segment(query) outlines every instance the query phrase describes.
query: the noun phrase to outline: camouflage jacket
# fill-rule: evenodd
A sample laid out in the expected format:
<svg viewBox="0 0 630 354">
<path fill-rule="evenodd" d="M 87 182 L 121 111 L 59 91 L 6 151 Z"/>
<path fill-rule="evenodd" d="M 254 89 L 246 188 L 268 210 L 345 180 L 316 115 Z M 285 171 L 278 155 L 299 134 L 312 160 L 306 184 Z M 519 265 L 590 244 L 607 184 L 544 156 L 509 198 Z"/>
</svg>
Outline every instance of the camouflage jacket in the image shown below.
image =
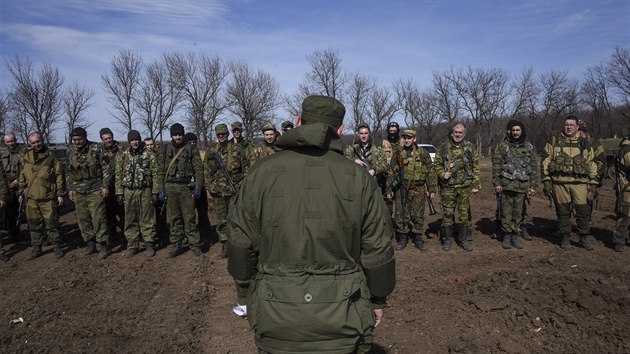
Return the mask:
<svg viewBox="0 0 630 354">
<path fill-rule="evenodd" d="M 474 145 L 467 140 L 463 140 L 459 145 L 455 145 L 450 138 L 446 138 L 438 145 L 434 163 L 434 167 L 440 186 L 457 188 L 470 187 L 476 189 L 480 189 L 480 178 L 479 157 Z M 444 178 L 444 172 L 451 172 L 451 177 L 447 179 Z"/>
<path fill-rule="evenodd" d="M 4 170 L 3 164 L 0 164 L 0 201 L 6 202 L 8 199 L 8 184 L 6 174 Z"/>
<path fill-rule="evenodd" d="M 599 141 L 600 140 L 588 135 L 587 140 L 588 145 L 593 149 L 594 153 L 594 160 L 597 167 L 597 179 L 600 186 L 602 185 L 605 176 L 607 164 L 606 154 L 604 149 L 602 145 Z"/>
<path fill-rule="evenodd" d="M 153 195 L 163 191 L 163 173 L 161 167 L 155 154 L 144 147 L 144 142 L 140 146 L 136 151 L 130 148 L 125 149 L 117 158 L 115 170 L 116 176 L 115 180 L 116 192 L 119 196 L 123 194 L 123 188 L 130 189 L 138 189 L 151 188 Z"/>
<path fill-rule="evenodd" d="M 112 176 L 112 169 L 109 164 L 109 160 L 105 157 L 103 145 L 88 140 L 86 144 L 81 149 L 73 145 L 67 150 L 67 186 L 69 191 L 75 191 L 81 193 L 88 193 L 96 191 L 102 188 L 109 188 Z"/>
<path fill-rule="evenodd" d="M 193 189 L 202 190 L 204 185 L 204 176 L 203 165 L 198 148 L 189 144 L 183 144 L 176 146 L 172 141 L 165 146 L 159 157 L 163 169 L 164 179 L 164 183 L 187 184 Z"/>
<path fill-rule="evenodd" d="M 229 141 L 225 143 L 216 143 L 207 148 L 205 155 L 204 167 L 205 177 L 206 189 L 212 193 L 224 195 L 231 195 L 232 191 L 226 178 L 222 172 L 213 157 L 215 154 L 219 157 L 233 181 L 238 190 L 241 181 L 249 170 L 249 166 L 246 153 L 241 145 Z"/>
<path fill-rule="evenodd" d="M 589 146 L 588 142 L 578 136 L 570 137 L 565 136 L 563 132 L 554 137 L 546 144 L 542 155 L 541 168 L 542 182 L 550 180 L 555 183 L 585 183 L 597 185 L 597 166 L 595 162 L 595 154 L 593 148 Z"/>
<path fill-rule="evenodd" d="M 389 163 L 385 151 L 381 147 L 369 144 L 367 150 L 362 147 L 360 143 L 354 143 L 346 148 L 344 151 L 344 156 L 351 160 L 359 159 L 363 161 L 367 160 L 375 172 L 375 176 L 386 174 L 389 168 Z"/>
<path fill-rule="evenodd" d="M 19 175 L 22 168 L 22 156 L 27 150 L 23 145 L 19 144 L 15 149 L 11 150 L 4 146 L 0 147 L 0 160 L 5 171 L 8 182 L 9 183 L 17 179 Z"/>
<path fill-rule="evenodd" d="M 538 179 L 537 162 L 535 150 L 532 144 L 526 141 L 522 143 L 514 142 L 505 139 L 495 147 L 492 159 L 492 181 L 494 186 L 500 186 L 505 190 L 524 193 L 530 188 L 535 189 L 538 183 Z"/>
<path fill-rule="evenodd" d="M 252 148 L 248 156 L 249 166 L 253 166 L 256 162 L 278 151 L 274 144 L 268 144 L 264 142 Z"/>
<path fill-rule="evenodd" d="M 630 140 L 624 138 L 620 144 L 620 148 L 617 157 L 618 168 L 617 175 L 619 186 L 625 206 L 630 206 Z"/>
<path fill-rule="evenodd" d="M 107 147 L 102 144 L 103 150 L 103 156 L 104 163 L 109 166 L 109 173 L 111 177 L 109 183 L 110 192 L 112 191 L 115 185 L 115 161 L 118 154 L 123 148 L 122 143 L 121 145 L 118 141 L 114 141 L 112 147 Z"/>
<path fill-rule="evenodd" d="M 430 155 L 427 151 L 414 145 L 411 149 L 406 149 L 404 148 L 400 150 L 398 157 L 394 157 L 399 161 L 392 167 L 393 174 L 399 178 L 400 170 L 400 166 L 403 165 L 404 179 L 404 184 L 426 184 L 429 193 L 435 193 L 437 190 L 437 181 Z"/>
<path fill-rule="evenodd" d="M 21 195 L 25 194 L 28 199 L 32 199 L 38 201 L 49 201 L 65 195 L 66 191 L 63 169 L 61 164 L 50 150 L 46 149 L 43 153 L 35 153 L 32 149 L 23 155 L 23 167 L 18 179 L 19 186 L 18 194 Z"/>
</svg>

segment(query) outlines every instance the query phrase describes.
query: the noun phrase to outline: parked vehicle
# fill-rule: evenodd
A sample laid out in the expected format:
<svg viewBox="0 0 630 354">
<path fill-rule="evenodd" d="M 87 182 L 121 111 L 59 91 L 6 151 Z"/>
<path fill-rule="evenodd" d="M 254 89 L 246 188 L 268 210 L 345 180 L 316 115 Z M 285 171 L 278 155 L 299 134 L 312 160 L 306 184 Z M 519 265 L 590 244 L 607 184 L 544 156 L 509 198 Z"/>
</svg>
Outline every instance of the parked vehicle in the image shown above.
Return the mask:
<svg viewBox="0 0 630 354">
<path fill-rule="evenodd" d="M 418 147 L 421 147 L 426 150 L 429 154 L 431 158 L 432 162 L 433 162 L 435 158 L 436 152 L 437 151 L 435 146 L 430 144 L 417 144 Z"/>
</svg>

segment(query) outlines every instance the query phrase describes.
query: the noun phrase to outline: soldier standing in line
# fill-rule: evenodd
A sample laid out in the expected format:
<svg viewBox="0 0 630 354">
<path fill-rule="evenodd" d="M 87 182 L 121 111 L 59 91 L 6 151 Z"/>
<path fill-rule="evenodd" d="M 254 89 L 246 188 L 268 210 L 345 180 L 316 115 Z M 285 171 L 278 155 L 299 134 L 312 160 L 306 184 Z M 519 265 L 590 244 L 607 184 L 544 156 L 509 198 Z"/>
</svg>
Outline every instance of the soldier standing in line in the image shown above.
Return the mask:
<svg viewBox="0 0 630 354">
<path fill-rule="evenodd" d="M 198 138 L 197 135 L 191 132 L 189 132 L 184 135 L 184 143 L 194 145 L 192 146 L 197 146 L 198 142 Z"/>
<path fill-rule="evenodd" d="M 429 153 L 416 145 L 416 132 L 412 129 L 404 129 L 402 135 L 403 147 L 396 158 L 399 162 L 393 170 L 402 178 L 397 180 L 398 184 L 394 200 L 395 204 L 395 227 L 398 243 L 395 249 L 402 250 L 406 247 L 407 239 L 411 238 L 416 248 L 421 251 L 426 251 L 427 247 L 421 236 L 424 232 L 424 222 L 425 200 L 428 196 L 431 201 L 435 196 L 437 185 L 435 173 Z M 403 172 L 401 177 L 400 168 Z"/>
<path fill-rule="evenodd" d="M 615 203 L 621 207 L 616 207 L 617 219 L 615 230 L 613 232 L 613 238 L 614 250 L 618 252 L 623 252 L 628 238 L 628 230 L 630 226 L 630 141 L 627 137 L 621 141 L 619 152 L 617 156 L 617 184 L 616 188 L 619 188 L 617 196 L 618 200 Z"/>
<path fill-rule="evenodd" d="M 6 203 L 8 191 L 8 186 L 6 174 L 4 169 L 3 164 L 0 163 L 0 209 L 6 209 Z M 0 242 L 0 261 L 5 262 L 10 259 L 5 253 L 3 245 Z"/>
<path fill-rule="evenodd" d="M 73 145 L 67 150 L 67 182 L 69 197 L 76 205 L 77 222 L 86 246 L 83 255 L 87 256 L 96 253 L 96 241 L 101 247 L 98 257 L 100 260 L 106 258 L 110 252 L 110 246 L 107 231 L 107 225 L 105 201 L 108 196 L 112 169 L 105 158 L 102 145 L 88 140 L 86 129 L 77 126 L 71 132 L 70 137 Z"/>
<path fill-rule="evenodd" d="M 226 124 L 219 124 L 214 128 L 218 142 L 210 146 L 205 153 L 204 169 L 205 175 L 205 184 L 209 199 L 213 200 L 217 221 L 216 231 L 222 246 L 222 250 L 217 259 L 224 259 L 228 256 L 228 251 L 225 243 L 228 237 L 227 232 L 227 219 L 230 203 L 237 193 L 241 181 L 247 172 L 249 167 L 245 150 L 241 145 L 228 139 L 228 130 Z M 225 170 L 221 171 L 216 159 L 219 159 Z M 234 185 L 232 187 L 226 176 L 227 173 Z"/>
<path fill-rule="evenodd" d="M 131 257 L 139 252 L 139 236 L 142 235 L 148 258 L 155 256 L 154 244 L 156 240 L 155 213 L 155 205 L 158 201 L 166 202 L 165 194 L 162 189 L 163 183 L 161 170 L 156 156 L 145 147 L 141 140 L 140 132 L 131 129 L 128 134 L 129 148 L 124 150 L 116 160 L 116 179 L 117 203 L 125 205 L 125 236 L 128 242 L 126 255 Z"/>
<path fill-rule="evenodd" d="M 252 166 L 259 160 L 268 156 L 276 152 L 275 141 L 277 140 L 278 134 L 273 124 L 270 123 L 263 126 L 262 130 L 263 136 L 263 141 L 258 145 L 253 148 L 250 153 L 249 160 L 250 160 L 249 165 Z"/>
<path fill-rule="evenodd" d="M 108 195 L 106 199 L 106 208 L 107 226 L 110 242 L 112 243 L 119 239 L 117 227 L 123 235 L 124 230 L 124 207 L 119 205 L 116 200 L 115 181 L 115 161 L 117 156 L 122 149 L 122 144 L 115 140 L 113 133 L 110 128 L 101 128 L 99 133 L 104 149 L 104 158 L 105 162 L 110 168 L 110 175 L 111 175 Z"/>
<path fill-rule="evenodd" d="M 169 259 L 175 257 L 181 253 L 183 237 L 188 239 L 189 246 L 195 256 L 202 256 L 200 235 L 196 221 L 195 201 L 201 198 L 204 184 L 203 167 L 199 151 L 196 146 L 184 143 L 184 127 L 178 123 L 171 125 L 170 132 L 172 140 L 165 148 L 164 155 L 164 169 L 165 192 L 164 201 L 168 195 L 167 208 L 167 216 L 170 227 L 170 240 L 172 247 L 168 254 Z"/>
<path fill-rule="evenodd" d="M 16 222 L 18 217 L 19 205 L 17 192 L 18 188 L 18 177 L 22 168 L 22 154 L 26 153 L 26 148 L 17 142 L 16 136 L 12 133 L 6 133 L 3 138 L 4 146 L 0 147 L 0 160 L 6 174 L 8 191 L 6 200 L 5 207 L 0 210 L 4 224 L 4 229 L 8 232 L 11 239 L 16 242 L 19 242 L 20 227 Z"/>
<path fill-rule="evenodd" d="M 391 242 L 392 230 L 380 190 L 366 171 L 341 155 L 341 143 L 336 130 L 342 123 L 346 108 L 334 98 L 310 95 L 302 104 L 302 125 L 279 138 L 278 143 L 282 150 L 268 157 L 265 163 L 255 165 L 243 182 L 242 191 L 238 196 L 230 224 L 228 269 L 236 281 L 238 302 L 249 307 L 248 319 L 254 331 L 254 339 L 260 353 L 363 353 L 369 351 L 374 328 L 381 323 L 386 299 L 395 287 L 395 263 Z M 267 289 L 263 291 L 247 291 L 251 289 Z"/>
<path fill-rule="evenodd" d="M 502 248 L 507 249 L 513 247 L 519 249 L 523 248 L 522 244 L 517 239 L 523 228 L 523 209 L 526 204 L 526 196 L 533 195 L 537 186 L 538 178 L 536 155 L 533 145 L 526 140 L 525 126 L 522 122 L 515 120 L 509 120 L 507 128 L 511 133 L 495 149 L 492 159 L 492 168 L 493 176 L 492 180 L 496 193 L 500 194 L 501 225 L 503 236 Z"/>
<path fill-rule="evenodd" d="M 468 241 L 469 232 L 470 194 L 479 193 L 480 183 L 479 156 L 473 144 L 465 139 L 466 129 L 463 123 L 456 123 L 451 130 L 450 135 L 438 145 L 434 163 L 435 172 L 441 189 L 443 210 L 442 226 L 443 250 L 450 251 L 453 238 L 453 228 L 455 221 L 455 215 L 457 211 L 457 221 L 459 225 L 458 237 L 461 247 L 467 251 L 472 251 L 474 246 Z"/>
<path fill-rule="evenodd" d="M 66 189 L 62 166 L 51 151 L 44 144 L 40 132 L 29 133 L 28 140 L 32 148 L 23 155 L 23 167 L 19 176 L 18 181 L 20 198 L 26 198 L 26 215 L 30 232 L 32 251 L 27 260 L 34 260 L 43 254 L 42 248 L 46 234 L 49 242 L 53 244 L 54 253 L 56 258 L 61 258 L 65 255 L 61 247 L 59 217 L 59 207 L 63 206 Z"/>
<path fill-rule="evenodd" d="M 283 134 L 288 131 L 292 129 L 294 129 L 294 123 L 289 120 L 282 122 L 281 127 Z"/>
<path fill-rule="evenodd" d="M 386 154 L 382 147 L 373 145 L 370 128 L 367 124 L 360 124 L 357 129 L 357 133 L 359 140 L 346 148 L 344 151 L 344 156 L 349 159 L 362 166 L 374 177 L 381 188 L 382 192 L 385 193 L 389 167 Z"/>
<path fill-rule="evenodd" d="M 590 188 L 587 196 L 587 200 L 589 208 L 589 220 L 590 220 L 594 206 L 594 202 L 597 198 L 598 194 L 598 190 L 603 184 L 603 180 L 605 176 L 607 161 L 605 151 L 599 140 L 589 133 L 586 123 L 582 120 L 578 120 L 578 130 L 580 137 L 588 142 L 588 147 L 593 149 L 595 155 L 594 159 L 597 167 L 597 188 Z"/>
<path fill-rule="evenodd" d="M 578 131 L 578 119 L 571 115 L 565 119 L 563 132 L 554 137 L 546 144 L 542 155 L 541 172 L 545 195 L 553 199 L 558 219 L 558 232 L 562 238 L 560 248 L 569 250 L 571 243 L 571 213 L 575 213 L 576 223 L 576 229 L 579 236 L 581 246 L 589 251 L 595 247 L 587 240 L 590 229 L 588 194 L 593 192 L 597 187 L 597 166 L 595 162 L 595 154 L 593 148 L 588 146 L 588 142 L 580 137 Z"/>
<path fill-rule="evenodd" d="M 395 224 L 394 216 L 395 212 L 394 207 L 394 194 L 390 187 L 392 182 L 397 178 L 396 171 L 398 171 L 398 162 L 396 156 L 398 156 L 398 152 L 402 149 L 402 141 L 400 137 L 400 132 L 399 123 L 392 121 L 387 124 L 387 137 L 382 142 L 382 147 L 386 157 L 389 168 L 387 175 L 385 192 L 384 193 L 385 201 L 391 216 L 392 216 L 392 223 Z"/>
<path fill-rule="evenodd" d="M 144 139 L 144 145 L 147 150 L 151 152 L 155 152 L 155 144 L 153 138 L 149 137 L 148 137 Z"/>
</svg>

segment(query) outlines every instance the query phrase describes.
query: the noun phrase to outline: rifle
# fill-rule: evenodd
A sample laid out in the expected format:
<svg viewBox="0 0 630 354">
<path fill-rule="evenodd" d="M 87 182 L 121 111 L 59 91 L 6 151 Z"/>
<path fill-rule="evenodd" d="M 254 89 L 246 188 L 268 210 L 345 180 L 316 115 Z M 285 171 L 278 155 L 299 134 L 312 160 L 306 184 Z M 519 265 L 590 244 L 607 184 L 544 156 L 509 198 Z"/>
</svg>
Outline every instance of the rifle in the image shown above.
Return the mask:
<svg viewBox="0 0 630 354">
<path fill-rule="evenodd" d="M 401 211 L 404 227 L 408 227 L 406 225 L 405 216 L 407 200 L 408 196 L 408 192 L 404 183 L 404 163 L 401 152 L 397 150 L 397 159 L 399 166 L 399 173 L 398 178 L 401 190 L 401 203 L 402 209 Z"/>
<path fill-rule="evenodd" d="M 15 226 L 18 227 L 20 226 L 21 217 L 23 213 L 24 209 L 24 206 L 26 198 L 27 197 L 23 196 L 19 198 L 19 205 L 17 213 L 16 221 Z"/>
<path fill-rule="evenodd" d="M 164 202 L 162 202 L 159 210 L 159 216 L 163 216 L 164 214 L 165 209 L 167 202 L 167 197 L 166 197 Z"/>
<path fill-rule="evenodd" d="M 503 213 L 501 201 L 501 192 L 495 192 L 495 196 L 497 205 L 498 217 L 498 218 L 500 222 L 503 216 Z"/>
<path fill-rule="evenodd" d="M 208 156 L 216 161 L 216 167 L 215 172 L 216 174 L 216 169 L 221 170 L 222 173 L 226 179 L 232 192 L 236 195 L 238 192 L 233 180 L 230 175 L 229 172 L 221 160 L 221 159 L 216 153 L 212 153 Z"/>
<path fill-rule="evenodd" d="M 616 214 L 620 215 L 623 211 L 622 205 L 623 197 L 623 192 L 621 187 L 620 174 L 622 173 L 619 164 L 619 159 L 617 155 L 615 158 L 615 210 Z"/>
<path fill-rule="evenodd" d="M 429 209 L 429 211 L 430 215 L 434 215 L 438 213 L 437 212 L 429 195 L 427 198 Z"/>
<path fill-rule="evenodd" d="M 372 166 L 368 159 L 364 158 L 366 157 L 362 155 L 355 145 L 353 148 L 355 154 L 364 164 L 364 166 L 367 170 L 368 171 L 374 168 Z"/>
</svg>

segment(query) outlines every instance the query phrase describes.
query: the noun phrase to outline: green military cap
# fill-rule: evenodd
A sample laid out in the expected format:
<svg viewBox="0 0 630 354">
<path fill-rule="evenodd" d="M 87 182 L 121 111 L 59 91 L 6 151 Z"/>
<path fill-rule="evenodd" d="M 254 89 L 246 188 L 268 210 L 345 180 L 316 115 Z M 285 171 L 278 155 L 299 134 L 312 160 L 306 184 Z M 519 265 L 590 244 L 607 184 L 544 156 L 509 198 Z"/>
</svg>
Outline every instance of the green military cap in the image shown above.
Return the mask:
<svg viewBox="0 0 630 354">
<path fill-rule="evenodd" d="M 294 125 L 291 121 L 287 120 L 288 121 L 284 121 L 281 125 L 281 128 L 284 129 L 289 127 L 293 128 L 294 126 Z"/>
<path fill-rule="evenodd" d="M 81 127 L 75 127 L 71 132 L 70 136 L 72 137 L 75 136 L 87 136 L 87 133 L 85 129 Z"/>
<path fill-rule="evenodd" d="M 588 132 L 588 128 L 586 123 L 585 121 L 580 119 L 579 121 L 578 119 L 578 130 L 586 132 Z"/>
<path fill-rule="evenodd" d="M 365 128 L 369 130 L 367 131 L 371 131 L 371 130 L 368 124 L 364 123 L 360 123 L 357 128 L 357 131 L 363 128 Z"/>
<path fill-rule="evenodd" d="M 310 96 L 305 99 L 302 104 L 302 110 L 301 121 L 306 124 L 316 122 L 323 123 L 336 128 L 341 126 L 346 111 L 344 105 L 334 98 L 325 96 L 319 96 Z"/>
<path fill-rule="evenodd" d="M 267 123 L 269 124 L 265 124 L 262 128 L 262 131 L 263 133 L 268 130 L 274 130 L 274 131 L 276 130 L 274 125 L 270 123 Z"/>
<path fill-rule="evenodd" d="M 231 124 L 231 129 L 234 130 L 243 130 L 242 123 L 240 121 L 236 121 Z"/>
<path fill-rule="evenodd" d="M 402 136 L 406 136 L 415 137 L 416 135 L 416 131 L 412 129 L 404 129 L 401 134 Z"/>
<path fill-rule="evenodd" d="M 228 128 L 226 124 L 222 123 L 215 126 L 215 133 L 218 134 L 228 134 Z"/>
</svg>

